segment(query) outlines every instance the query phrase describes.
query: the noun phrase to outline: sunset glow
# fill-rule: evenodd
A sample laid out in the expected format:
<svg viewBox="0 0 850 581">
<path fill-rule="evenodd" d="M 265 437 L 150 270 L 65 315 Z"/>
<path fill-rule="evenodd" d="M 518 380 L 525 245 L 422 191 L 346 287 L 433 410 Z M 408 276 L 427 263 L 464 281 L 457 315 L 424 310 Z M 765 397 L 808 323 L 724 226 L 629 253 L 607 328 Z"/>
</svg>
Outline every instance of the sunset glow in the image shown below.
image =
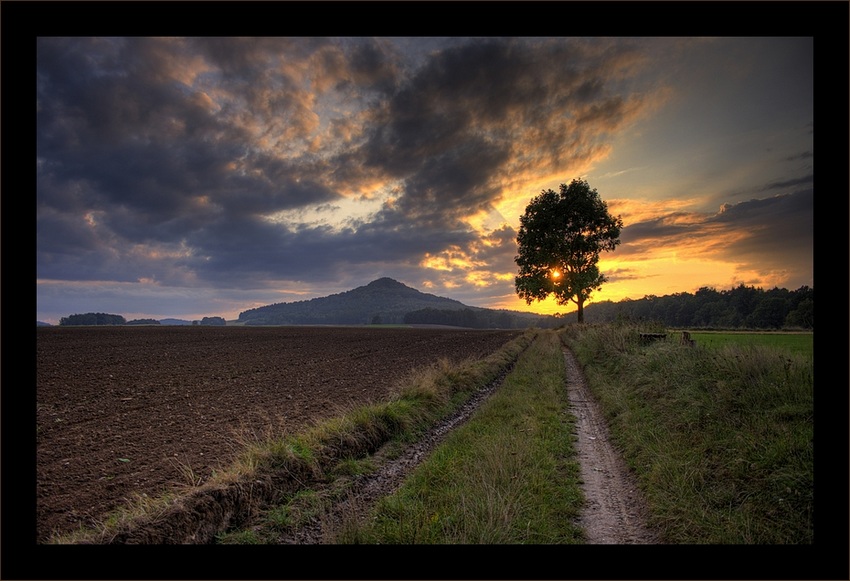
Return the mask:
<svg viewBox="0 0 850 581">
<path fill-rule="evenodd" d="M 526 305 L 514 289 L 519 219 L 534 196 L 577 178 L 586 179 L 624 224 L 619 247 L 600 256 L 599 268 L 607 280 L 587 303 L 746 285 L 765 288 L 813 286 L 813 39 L 809 37 L 517 37 L 455 37 L 101 38 L 45 36 L 37 40 L 37 319 L 52 324 L 74 313 L 109 312 L 132 318 L 237 318 L 240 312 L 257 306 L 327 296 L 388 276 L 419 290 L 482 307 L 565 314 L 577 310 L 573 302 L 560 306 L 552 299 Z M 551 279 L 560 280 L 564 273 L 553 265 Z"/>
</svg>

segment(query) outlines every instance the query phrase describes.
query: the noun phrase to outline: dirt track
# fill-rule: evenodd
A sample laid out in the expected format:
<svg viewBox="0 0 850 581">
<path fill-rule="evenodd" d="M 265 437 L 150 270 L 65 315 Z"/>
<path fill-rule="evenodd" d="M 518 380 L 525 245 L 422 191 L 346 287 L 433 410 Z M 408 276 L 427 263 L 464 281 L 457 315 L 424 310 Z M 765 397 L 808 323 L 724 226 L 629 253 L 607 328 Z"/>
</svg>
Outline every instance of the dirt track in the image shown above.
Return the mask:
<svg viewBox="0 0 850 581">
<path fill-rule="evenodd" d="M 647 508 L 633 476 L 610 440 L 606 423 L 587 385 L 580 367 L 573 354 L 565 348 L 564 352 L 567 380 L 567 390 L 572 412 L 576 417 L 577 440 L 576 445 L 579 457 L 586 504 L 580 522 L 586 532 L 588 544 L 658 544 L 658 537 L 647 525 Z"/>
<path fill-rule="evenodd" d="M 659 544 L 659 535 L 649 527 L 647 506 L 633 475 L 610 440 L 606 423 L 587 384 L 580 366 L 570 350 L 564 349 L 565 371 L 565 386 L 570 404 L 570 412 L 576 416 L 576 446 L 580 463 L 582 486 L 586 501 L 578 523 L 585 529 L 586 544 Z M 502 384 L 503 376 L 478 392 L 458 411 L 435 427 L 419 441 L 413 444 L 399 457 L 383 464 L 376 472 L 362 479 L 347 498 L 317 518 L 309 525 L 282 535 L 276 540 L 280 544 L 320 544 L 334 541 L 336 532 L 352 514 L 363 516 L 378 499 L 393 492 L 404 480 L 440 443 L 447 432 L 469 419 L 478 407 Z"/>
<path fill-rule="evenodd" d="M 96 524 L 104 515 L 138 494 L 158 495 L 169 488 L 207 480 L 214 470 L 229 464 L 244 438 L 281 423 L 292 432 L 336 413 L 341 407 L 386 398 L 400 380 L 414 369 L 444 358 L 454 361 L 488 355 L 522 332 L 385 328 L 257 327 L 85 327 L 37 329 L 37 542 L 44 542 L 54 533 Z"/>
</svg>

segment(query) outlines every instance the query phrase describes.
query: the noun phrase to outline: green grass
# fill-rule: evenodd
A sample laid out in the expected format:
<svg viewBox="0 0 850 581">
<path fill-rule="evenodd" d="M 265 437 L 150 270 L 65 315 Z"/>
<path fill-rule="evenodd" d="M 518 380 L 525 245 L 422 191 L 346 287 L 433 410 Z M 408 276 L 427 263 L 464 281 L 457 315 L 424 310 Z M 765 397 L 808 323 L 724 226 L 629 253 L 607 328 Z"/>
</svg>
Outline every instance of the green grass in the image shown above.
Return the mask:
<svg viewBox="0 0 850 581">
<path fill-rule="evenodd" d="M 636 473 L 651 506 L 651 523 L 660 530 L 666 543 L 711 544 L 809 544 L 813 537 L 813 374 L 811 357 L 782 348 L 729 342 L 708 348 L 697 339 L 696 349 L 679 344 L 674 333 L 664 341 L 641 345 L 636 329 L 626 326 L 569 326 L 561 337 L 575 351 L 608 420 L 613 438 Z"/>
<path fill-rule="evenodd" d="M 382 500 L 365 522 L 352 519 L 335 532 L 334 544 L 573 544 L 583 542 L 583 531 L 574 523 L 584 501 L 578 481 L 579 468 L 572 449 L 574 421 L 567 411 L 563 356 L 557 335 L 552 330 L 536 336 L 503 383 L 468 422 L 453 432 L 398 492 Z M 368 457 L 346 458 L 326 472 L 333 482 L 321 489 L 299 491 L 272 508 L 249 529 L 231 531 L 218 537 L 219 544 L 257 544 L 274 543 L 278 534 L 313 519 L 335 499 L 345 498 L 349 476 L 367 473 L 374 468 Z M 433 419 L 448 413 L 466 400 L 469 394 L 493 374 L 480 364 L 455 365 L 443 361 L 414 375 L 400 391 L 398 400 L 411 408 L 441 410 L 428 416 Z M 401 426 L 386 447 L 402 451 L 405 442 L 415 441 L 421 432 L 411 426 Z M 352 413 L 370 417 L 365 424 L 381 424 L 376 415 L 359 410 Z M 497 367 L 503 369 L 510 358 L 503 358 Z M 333 434 L 340 431 L 338 427 L 329 429 Z"/>
<path fill-rule="evenodd" d="M 782 349 L 794 353 L 805 355 L 811 358 L 813 354 L 813 333 L 793 333 L 779 332 L 771 333 L 763 332 L 759 333 L 737 332 L 691 332 L 690 336 L 698 345 L 708 347 L 717 347 L 730 345 L 747 346 L 761 346 Z"/>
<path fill-rule="evenodd" d="M 497 392 L 489 398 L 468 422 L 451 433 L 443 444 L 419 467 L 398 492 L 382 500 L 369 519 L 359 526 L 350 526 L 336 543 L 387 544 L 574 544 L 583 542 L 583 532 L 574 523 L 583 501 L 572 443 L 573 418 L 566 413 L 567 403 L 564 382 L 564 360 L 557 337 L 553 332 L 545 332 L 520 358 L 515 368 Z"/>
</svg>

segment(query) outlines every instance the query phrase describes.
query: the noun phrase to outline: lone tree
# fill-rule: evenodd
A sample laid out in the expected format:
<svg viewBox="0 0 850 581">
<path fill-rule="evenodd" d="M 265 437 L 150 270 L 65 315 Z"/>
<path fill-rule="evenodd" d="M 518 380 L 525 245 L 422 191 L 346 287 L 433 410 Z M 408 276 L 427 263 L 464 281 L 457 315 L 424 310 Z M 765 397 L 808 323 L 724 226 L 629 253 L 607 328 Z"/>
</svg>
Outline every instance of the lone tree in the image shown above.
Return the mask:
<svg viewBox="0 0 850 581">
<path fill-rule="evenodd" d="M 610 215 L 606 204 L 585 180 L 575 179 L 569 185 L 560 184 L 560 192 L 545 190 L 530 202 L 520 220 L 520 227 L 517 239 L 519 254 L 514 258 L 520 270 L 514 284 L 518 295 L 529 304 L 534 300 L 543 300 L 552 293 L 560 306 L 572 301 L 578 305 L 578 323 L 584 322 L 584 302 L 607 280 L 597 267 L 601 251 L 613 251 L 620 242 L 619 237 L 623 224 L 621 218 Z"/>
</svg>

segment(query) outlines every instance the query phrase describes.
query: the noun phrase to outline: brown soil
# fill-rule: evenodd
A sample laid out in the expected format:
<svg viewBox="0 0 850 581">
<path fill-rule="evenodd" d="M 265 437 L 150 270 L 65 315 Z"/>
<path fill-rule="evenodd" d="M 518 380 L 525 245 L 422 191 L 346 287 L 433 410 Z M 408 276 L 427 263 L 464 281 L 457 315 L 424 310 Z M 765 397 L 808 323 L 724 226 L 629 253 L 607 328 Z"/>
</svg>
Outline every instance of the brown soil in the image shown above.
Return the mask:
<svg viewBox="0 0 850 581">
<path fill-rule="evenodd" d="M 37 329 L 37 451 L 37 542 L 44 543 L 55 533 L 68 533 L 82 526 L 97 526 L 105 515 L 143 494 L 155 496 L 172 489 L 202 483 L 232 461 L 246 439 L 277 427 L 295 432 L 346 407 L 387 398 L 402 379 L 414 369 L 444 358 L 455 361 L 488 355 L 522 332 L 389 328 L 258 327 L 85 327 Z"/>
<path fill-rule="evenodd" d="M 576 443 L 586 504 L 579 523 L 585 528 L 587 544 L 658 544 L 659 538 L 647 525 L 647 507 L 633 475 L 610 440 L 607 426 L 590 390 L 575 356 L 566 348 L 564 354 L 567 373 L 567 390 L 572 412 L 576 417 L 577 439 Z"/>
</svg>

